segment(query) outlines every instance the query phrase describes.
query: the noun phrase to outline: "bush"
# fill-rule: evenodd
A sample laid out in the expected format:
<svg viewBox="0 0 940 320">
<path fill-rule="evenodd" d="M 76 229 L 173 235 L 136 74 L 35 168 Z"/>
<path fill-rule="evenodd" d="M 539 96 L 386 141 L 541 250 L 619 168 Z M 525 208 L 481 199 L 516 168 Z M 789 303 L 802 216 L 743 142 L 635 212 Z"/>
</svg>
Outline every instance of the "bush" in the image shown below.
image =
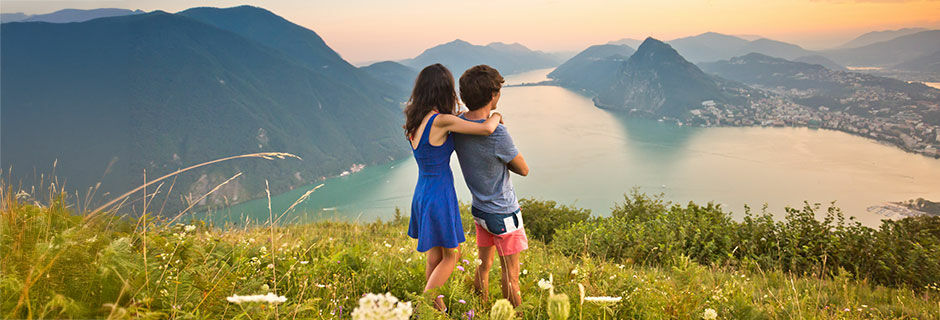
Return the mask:
<svg viewBox="0 0 940 320">
<path fill-rule="evenodd" d="M 748 208 L 742 222 L 733 221 L 728 213 L 712 203 L 702 206 L 690 203 L 684 207 L 663 201 L 662 196 L 650 197 L 635 190 L 622 203 L 615 206 L 610 217 L 581 221 L 556 232 L 553 245 L 566 254 L 579 254 L 624 261 L 634 261 L 646 265 L 669 265 L 683 255 L 702 265 L 755 265 L 765 269 L 774 269 L 793 273 L 833 276 L 847 270 L 857 278 L 889 286 L 905 286 L 920 290 L 940 282 L 940 217 L 932 216 L 911 217 L 896 221 L 885 220 L 878 230 L 863 226 L 853 219 L 846 220 L 839 208 L 829 207 L 822 219 L 816 217 L 821 205 L 805 203 L 802 209 L 786 208 L 785 219 L 776 222 L 771 214 L 753 215 Z"/>
<path fill-rule="evenodd" d="M 528 236 L 533 239 L 537 239 L 547 243 L 551 242 L 557 229 L 565 228 L 572 224 L 583 221 L 589 218 L 591 214 L 591 210 L 578 208 L 571 206 L 557 204 L 555 201 L 545 200 L 538 200 L 531 198 L 524 198 L 519 200 L 520 205 L 523 213 L 525 229 Z"/>
</svg>

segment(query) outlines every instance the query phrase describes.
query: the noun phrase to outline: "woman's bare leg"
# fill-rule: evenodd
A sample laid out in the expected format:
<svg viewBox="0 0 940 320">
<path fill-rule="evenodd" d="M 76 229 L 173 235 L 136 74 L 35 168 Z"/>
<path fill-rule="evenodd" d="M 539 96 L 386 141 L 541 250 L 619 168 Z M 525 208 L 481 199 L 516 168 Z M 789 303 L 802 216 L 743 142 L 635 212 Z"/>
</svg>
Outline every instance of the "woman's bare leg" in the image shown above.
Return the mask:
<svg viewBox="0 0 940 320">
<path fill-rule="evenodd" d="M 452 249 L 440 247 L 434 247 L 428 252 L 429 259 L 428 266 L 431 266 L 431 258 L 436 256 L 438 252 L 440 254 L 438 262 L 428 276 L 427 283 L 424 291 L 427 292 L 440 287 L 445 283 L 453 271 L 459 258 L 459 248 L 454 248 Z M 445 310 L 446 308 L 443 302 L 443 299 L 438 298 L 434 300 L 437 310 Z"/>
</svg>

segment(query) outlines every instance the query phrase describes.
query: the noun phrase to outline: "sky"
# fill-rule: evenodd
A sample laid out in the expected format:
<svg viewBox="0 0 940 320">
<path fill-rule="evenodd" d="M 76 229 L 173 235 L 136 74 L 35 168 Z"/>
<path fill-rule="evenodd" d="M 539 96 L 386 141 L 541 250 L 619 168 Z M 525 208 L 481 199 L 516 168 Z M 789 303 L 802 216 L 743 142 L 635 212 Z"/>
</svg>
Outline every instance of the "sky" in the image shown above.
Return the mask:
<svg viewBox="0 0 940 320">
<path fill-rule="evenodd" d="M 552 0 L 483 1 L 385 0 L 343 0 L 339 1 L 295 0 L 240 1 L 220 0 L 113 0 L 97 1 L 75 0 L 0 0 L 0 12 L 46 13 L 65 8 L 120 8 L 177 12 L 195 6 L 227 7 L 248 4 L 265 8 L 291 21 L 316 31 L 336 51 L 352 63 L 410 58 L 420 54 L 424 49 L 459 38 L 475 44 L 485 44 L 497 41 L 509 43 L 518 42 L 532 49 L 547 51 L 579 51 L 589 46 L 623 38 L 643 39 L 648 36 L 664 40 L 700 34 L 709 31 L 737 35 L 756 35 L 797 44 L 809 49 L 820 49 L 838 46 L 865 32 L 913 27 L 940 29 L 940 0 L 687 0 L 629 1 L 595 0 L 566 1 Z"/>
</svg>

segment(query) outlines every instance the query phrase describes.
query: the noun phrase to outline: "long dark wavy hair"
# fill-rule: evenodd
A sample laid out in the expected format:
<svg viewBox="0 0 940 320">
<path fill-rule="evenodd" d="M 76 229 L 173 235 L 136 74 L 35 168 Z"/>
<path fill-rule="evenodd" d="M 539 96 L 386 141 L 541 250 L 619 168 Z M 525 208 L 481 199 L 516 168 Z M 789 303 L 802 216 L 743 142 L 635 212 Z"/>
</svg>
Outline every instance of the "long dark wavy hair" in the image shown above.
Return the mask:
<svg viewBox="0 0 940 320">
<path fill-rule="evenodd" d="M 415 85 L 407 105 L 404 111 L 406 122 L 404 127 L 406 135 L 410 138 L 415 137 L 415 132 L 428 112 L 435 111 L 444 114 L 454 114 L 457 103 L 457 98 L 454 79 L 450 71 L 440 63 L 426 66 L 418 75 L 415 81 Z"/>
</svg>

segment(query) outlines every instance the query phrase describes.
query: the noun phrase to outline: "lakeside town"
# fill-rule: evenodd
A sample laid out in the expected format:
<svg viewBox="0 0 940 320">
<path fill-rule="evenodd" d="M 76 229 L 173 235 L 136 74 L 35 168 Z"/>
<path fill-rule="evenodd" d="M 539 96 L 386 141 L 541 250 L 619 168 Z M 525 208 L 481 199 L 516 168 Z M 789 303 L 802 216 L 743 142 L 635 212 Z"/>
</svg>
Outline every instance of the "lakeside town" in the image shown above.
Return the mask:
<svg viewBox="0 0 940 320">
<path fill-rule="evenodd" d="M 751 100 L 747 107 L 725 104 L 720 104 L 710 100 L 702 102 L 701 107 L 690 110 L 689 116 L 683 120 L 662 118 L 662 120 L 670 120 L 697 126 L 769 126 L 782 127 L 786 126 L 831 129 L 869 138 L 894 145 L 906 151 L 940 159 L 940 126 L 932 125 L 924 121 L 922 113 L 918 112 L 919 108 L 935 112 L 940 110 L 940 105 L 910 105 L 897 108 L 886 108 L 869 107 L 863 112 L 851 112 L 851 106 L 843 110 L 834 111 L 824 106 L 813 108 L 793 102 L 790 98 L 782 95 L 771 95 L 766 97 Z M 871 91 L 867 101 L 879 101 L 878 92 Z M 790 94 L 804 94 L 793 89 Z"/>
</svg>

